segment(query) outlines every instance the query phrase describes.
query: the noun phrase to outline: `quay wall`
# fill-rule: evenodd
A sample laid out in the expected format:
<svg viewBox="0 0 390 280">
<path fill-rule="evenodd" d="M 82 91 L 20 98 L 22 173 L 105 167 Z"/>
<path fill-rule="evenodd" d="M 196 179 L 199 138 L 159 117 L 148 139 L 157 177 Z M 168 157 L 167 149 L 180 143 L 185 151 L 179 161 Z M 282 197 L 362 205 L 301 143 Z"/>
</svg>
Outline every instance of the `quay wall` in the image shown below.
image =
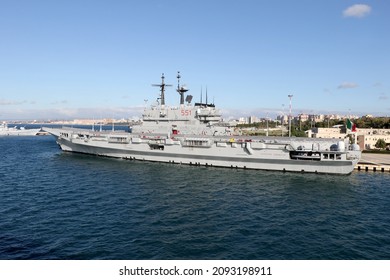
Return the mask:
<svg viewBox="0 0 390 280">
<path fill-rule="evenodd" d="M 385 172 L 390 172 L 390 154 L 379 154 L 367 153 L 363 153 L 360 162 L 355 166 L 355 170 L 360 171 Z"/>
<path fill-rule="evenodd" d="M 364 171 L 381 172 L 390 172 L 390 166 L 388 165 L 374 165 L 360 164 L 360 163 L 355 166 L 355 170 L 360 171 Z"/>
</svg>

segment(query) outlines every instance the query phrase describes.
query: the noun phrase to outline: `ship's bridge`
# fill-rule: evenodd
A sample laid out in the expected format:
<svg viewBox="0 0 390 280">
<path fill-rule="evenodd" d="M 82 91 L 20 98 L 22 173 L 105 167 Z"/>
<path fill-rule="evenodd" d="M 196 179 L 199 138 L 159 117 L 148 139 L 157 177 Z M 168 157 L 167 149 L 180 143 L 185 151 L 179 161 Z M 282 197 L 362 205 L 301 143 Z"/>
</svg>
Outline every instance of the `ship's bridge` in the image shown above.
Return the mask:
<svg viewBox="0 0 390 280">
<path fill-rule="evenodd" d="M 160 87 L 160 96 L 157 100 L 157 105 L 154 105 L 149 108 L 146 108 L 142 116 L 144 126 L 145 125 L 160 125 L 169 123 L 185 125 L 192 125 L 209 126 L 222 122 L 222 116 L 219 110 L 215 108 L 215 104 L 207 102 L 207 90 L 206 93 L 206 103 L 196 103 L 192 106 L 192 96 L 188 95 L 184 100 L 184 94 L 189 90 L 184 86 L 180 85 L 180 74 L 178 71 L 178 80 L 177 91 L 180 95 L 180 105 L 175 107 L 173 106 L 167 106 L 165 103 L 165 88 L 173 85 L 165 84 L 165 78 L 163 73 L 160 84 L 156 84 L 152 85 Z"/>
</svg>

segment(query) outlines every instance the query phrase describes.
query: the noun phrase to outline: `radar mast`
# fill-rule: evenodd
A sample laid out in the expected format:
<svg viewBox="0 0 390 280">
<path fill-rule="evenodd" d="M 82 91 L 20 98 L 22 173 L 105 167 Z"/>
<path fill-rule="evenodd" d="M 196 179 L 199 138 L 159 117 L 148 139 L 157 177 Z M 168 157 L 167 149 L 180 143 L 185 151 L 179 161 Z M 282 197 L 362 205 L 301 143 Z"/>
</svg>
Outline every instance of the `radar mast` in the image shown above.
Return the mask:
<svg viewBox="0 0 390 280">
<path fill-rule="evenodd" d="M 161 79 L 161 81 L 162 79 L 161 84 L 152 84 L 152 86 L 156 86 L 160 87 L 161 95 L 160 93 L 161 104 L 162 106 L 165 105 L 165 87 L 168 86 L 173 86 L 169 84 L 165 84 L 165 77 L 163 72 L 161 78 Z"/>
</svg>

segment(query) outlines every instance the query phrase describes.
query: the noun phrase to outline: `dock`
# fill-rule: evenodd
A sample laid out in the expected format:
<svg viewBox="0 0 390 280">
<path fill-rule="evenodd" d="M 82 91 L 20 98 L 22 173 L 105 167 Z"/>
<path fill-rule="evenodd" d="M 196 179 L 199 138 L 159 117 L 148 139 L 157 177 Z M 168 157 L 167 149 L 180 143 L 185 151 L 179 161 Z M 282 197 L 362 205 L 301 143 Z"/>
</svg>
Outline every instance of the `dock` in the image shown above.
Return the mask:
<svg viewBox="0 0 390 280">
<path fill-rule="evenodd" d="M 360 162 L 355 166 L 355 170 L 360 171 L 382 172 L 390 172 L 390 154 L 381 154 L 367 153 L 363 153 Z"/>
</svg>

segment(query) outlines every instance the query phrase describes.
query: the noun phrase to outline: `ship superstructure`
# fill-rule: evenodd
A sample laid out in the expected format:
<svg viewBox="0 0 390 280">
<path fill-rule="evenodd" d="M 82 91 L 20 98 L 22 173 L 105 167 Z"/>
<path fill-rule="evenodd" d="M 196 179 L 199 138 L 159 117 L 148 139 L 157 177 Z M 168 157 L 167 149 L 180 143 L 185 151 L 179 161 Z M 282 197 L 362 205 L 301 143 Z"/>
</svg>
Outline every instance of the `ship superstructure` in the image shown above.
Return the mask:
<svg viewBox="0 0 390 280">
<path fill-rule="evenodd" d="M 172 85 L 165 84 L 165 78 L 163 73 L 161 77 L 161 83 L 152 85 L 160 87 L 160 96 L 158 99 L 158 104 L 145 109 L 142 118 L 143 122 L 142 125 L 132 127 L 132 132 L 144 134 L 147 133 L 159 133 L 189 135 L 187 134 L 202 135 L 231 135 L 232 129 L 228 124 L 223 122 L 221 116 L 220 112 L 213 103 L 205 103 L 200 102 L 192 105 L 192 95 L 187 95 L 185 99 L 183 94 L 189 90 L 180 84 L 180 74 L 178 71 L 177 80 L 178 78 L 178 83 L 176 91 L 180 94 L 180 104 L 177 106 L 167 106 L 165 103 L 165 88 Z"/>
</svg>

